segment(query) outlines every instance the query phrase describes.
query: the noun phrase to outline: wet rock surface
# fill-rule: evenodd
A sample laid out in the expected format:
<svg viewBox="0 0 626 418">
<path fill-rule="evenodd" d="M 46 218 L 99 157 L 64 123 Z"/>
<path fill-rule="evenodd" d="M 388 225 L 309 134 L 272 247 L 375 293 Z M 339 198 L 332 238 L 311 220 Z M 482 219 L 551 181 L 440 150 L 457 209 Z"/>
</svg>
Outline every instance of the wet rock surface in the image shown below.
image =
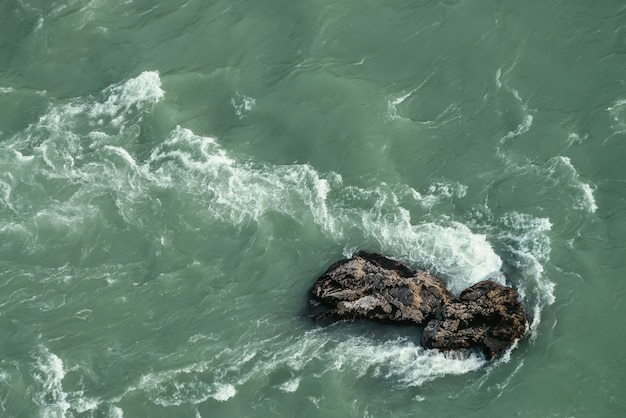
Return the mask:
<svg viewBox="0 0 626 418">
<path fill-rule="evenodd" d="M 499 356 L 517 340 L 525 334 L 527 327 L 527 319 L 525 309 L 518 299 L 517 290 L 486 280 L 473 285 L 461 293 L 460 297 L 444 307 L 433 320 L 429 321 L 424 330 L 421 341 L 422 345 L 427 348 L 436 348 L 444 350 L 479 347 L 488 359 Z"/>
<path fill-rule="evenodd" d="M 411 270 L 408 266 L 377 254 L 359 252 L 352 258 L 335 263 L 318 279 L 313 288 L 310 303 L 313 306 L 325 305 L 326 309 L 318 318 L 330 316 L 340 319 L 352 320 L 362 318 L 367 318 L 382 321 L 408 322 L 422 325 L 434 318 L 443 305 L 451 301 L 452 297 L 443 283 L 437 278 L 424 272 Z"/>
<path fill-rule="evenodd" d="M 501 354 L 526 332 L 527 320 L 525 309 L 518 299 L 517 290 L 488 280 L 475 284 L 462 292 L 457 300 L 453 297 L 440 279 L 423 271 L 410 269 L 407 265 L 380 255 L 360 251 L 351 258 L 334 263 L 317 281 L 311 291 L 310 306 L 320 311 L 315 319 L 330 318 L 336 320 L 372 319 L 377 321 L 405 323 L 425 326 L 421 341 L 424 347 L 446 350 L 480 348 L 489 360 Z"/>
</svg>

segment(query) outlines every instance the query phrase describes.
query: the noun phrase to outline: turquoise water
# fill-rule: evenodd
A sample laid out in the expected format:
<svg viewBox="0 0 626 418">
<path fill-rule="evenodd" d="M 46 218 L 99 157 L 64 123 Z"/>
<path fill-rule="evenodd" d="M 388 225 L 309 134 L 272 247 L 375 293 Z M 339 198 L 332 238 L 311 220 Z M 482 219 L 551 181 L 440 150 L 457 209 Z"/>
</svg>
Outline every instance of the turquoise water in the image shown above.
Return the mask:
<svg viewBox="0 0 626 418">
<path fill-rule="evenodd" d="M 626 207 L 626 9 L 622 1 L 342 1 L 214 1 L 6 0 L 0 2 L 0 360 L 0 415 L 8 417 L 502 417 L 626 417 L 625 285 Z M 419 330 L 361 323 L 318 326 L 306 314 L 307 293 L 318 276 L 333 262 L 359 249 L 379 252 L 440 275 L 455 293 L 496 271 L 504 269 L 531 314 L 528 337 L 493 364 L 473 353 L 440 353 L 419 347 Z"/>
</svg>

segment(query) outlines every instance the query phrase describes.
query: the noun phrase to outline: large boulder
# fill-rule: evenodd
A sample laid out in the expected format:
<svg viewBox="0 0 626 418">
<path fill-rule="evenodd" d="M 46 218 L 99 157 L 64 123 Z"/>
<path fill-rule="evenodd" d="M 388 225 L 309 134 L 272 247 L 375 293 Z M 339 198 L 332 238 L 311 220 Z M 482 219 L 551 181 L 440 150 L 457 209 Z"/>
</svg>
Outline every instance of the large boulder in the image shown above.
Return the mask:
<svg viewBox="0 0 626 418">
<path fill-rule="evenodd" d="M 527 327 L 527 319 L 525 309 L 518 299 L 518 294 L 516 290 L 492 281 L 485 280 L 474 285 L 463 291 L 458 300 L 454 300 L 438 312 L 437 316 L 426 325 L 422 336 L 421 343 L 424 347 L 445 350 L 479 347 L 488 359 L 499 356 L 517 340 L 525 334 Z"/>
<path fill-rule="evenodd" d="M 365 318 L 383 321 L 408 322 L 422 325 L 435 316 L 443 306 L 451 301 L 452 297 L 443 283 L 437 278 L 424 272 L 412 270 L 403 263 L 375 254 L 358 252 L 352 258 L 335 263 L 319 278 L 312 289 L 310 302 L 310 306 L 320 306 L 326 309 L 317 319 L 330 316 L 339 319 L 351 320 Z"/>
<path fill-rule="evenodd" d="M 372 319 L 379 321 L 407 323 L 425 326 L 421 341 L 424 347 L 446 350 L 480 348 L 489 360 L 501 354 L 527 331 L 527 318 L 525 309 L 518 299 L 517 290 L 488 280 L 475 284 L 462 292 L 458 299 L 454 299 L 441 280 L 423 271 L 410 269 L 407 265 L 380 255 L 360 251 L 351 258 L 334 263 L 317 281 L 312 289 L 309 305 L 321 311 L 315 319 L 328 318 L 345 320 Z"/>
</svg>

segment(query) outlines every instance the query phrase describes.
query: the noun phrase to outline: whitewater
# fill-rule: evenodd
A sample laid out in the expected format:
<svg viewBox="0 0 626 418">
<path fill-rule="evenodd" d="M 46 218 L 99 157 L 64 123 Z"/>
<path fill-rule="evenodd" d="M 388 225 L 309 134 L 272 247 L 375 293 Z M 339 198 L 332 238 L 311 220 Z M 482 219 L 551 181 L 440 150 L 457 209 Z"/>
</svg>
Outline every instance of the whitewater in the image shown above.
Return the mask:
<svg viewBox="0 0 626 418">
<path fill-rule="evenodd" d="M 625 382 L 623 353 L 624 273 L 624 137 L 626 133 L 623 7 L 619 2 L 531 2 L 524 5 L 454 1 L 340 3 L 183 1 L 167 3 L 58 0 L 51 3 L 25 0 L 0 5 L 0 27 L 6 28 L 0 46 L 0 324 L 0 415 L 9 417 L 270 416 L 381 417 L 430 416 L 621 416 L 626 407 L 619 391 Z M 499 360 L 490 362 L 477 352 L 428 350 L 419 346 L 420 329 L 362 322 L 322 325 L 312 320 L 306 304 L 313 282 L 334 262 L 359 250 L 376 251 L 439 276 L 454 294 L 486 278 L 517 288 L 529 314 L 528 334 Z"/>
</svg>

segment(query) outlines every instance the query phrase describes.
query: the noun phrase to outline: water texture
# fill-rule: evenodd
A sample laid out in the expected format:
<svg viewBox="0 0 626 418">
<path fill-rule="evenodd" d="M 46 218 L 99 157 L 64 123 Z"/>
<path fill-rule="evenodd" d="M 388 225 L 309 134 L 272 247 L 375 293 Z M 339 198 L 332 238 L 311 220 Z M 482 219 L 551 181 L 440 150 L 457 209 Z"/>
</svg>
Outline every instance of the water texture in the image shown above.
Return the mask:
<svg viewBox="0 0 626 418">
<path fill-rule="evenodd" d="M 0 350 L 0 415 L 8 417 L 459 417 L 626 417 L 626 328 L 625 246 L 626 242 L 626 6 L 618 0 L 495 1 L 216 1 L 8 0 L 0 3 Z M 363 323 L 316 325 L 306 313 L 307 292 L 329 264 L 360 249 L 379 252 L 439 275 L 454 294 L 487 277 L 517 287 L 530 315 L 529 334 L 501 359 L 488 363 L 480 353 L 428 351 L 419 346 L 420 329 Z"/>
</svg>

